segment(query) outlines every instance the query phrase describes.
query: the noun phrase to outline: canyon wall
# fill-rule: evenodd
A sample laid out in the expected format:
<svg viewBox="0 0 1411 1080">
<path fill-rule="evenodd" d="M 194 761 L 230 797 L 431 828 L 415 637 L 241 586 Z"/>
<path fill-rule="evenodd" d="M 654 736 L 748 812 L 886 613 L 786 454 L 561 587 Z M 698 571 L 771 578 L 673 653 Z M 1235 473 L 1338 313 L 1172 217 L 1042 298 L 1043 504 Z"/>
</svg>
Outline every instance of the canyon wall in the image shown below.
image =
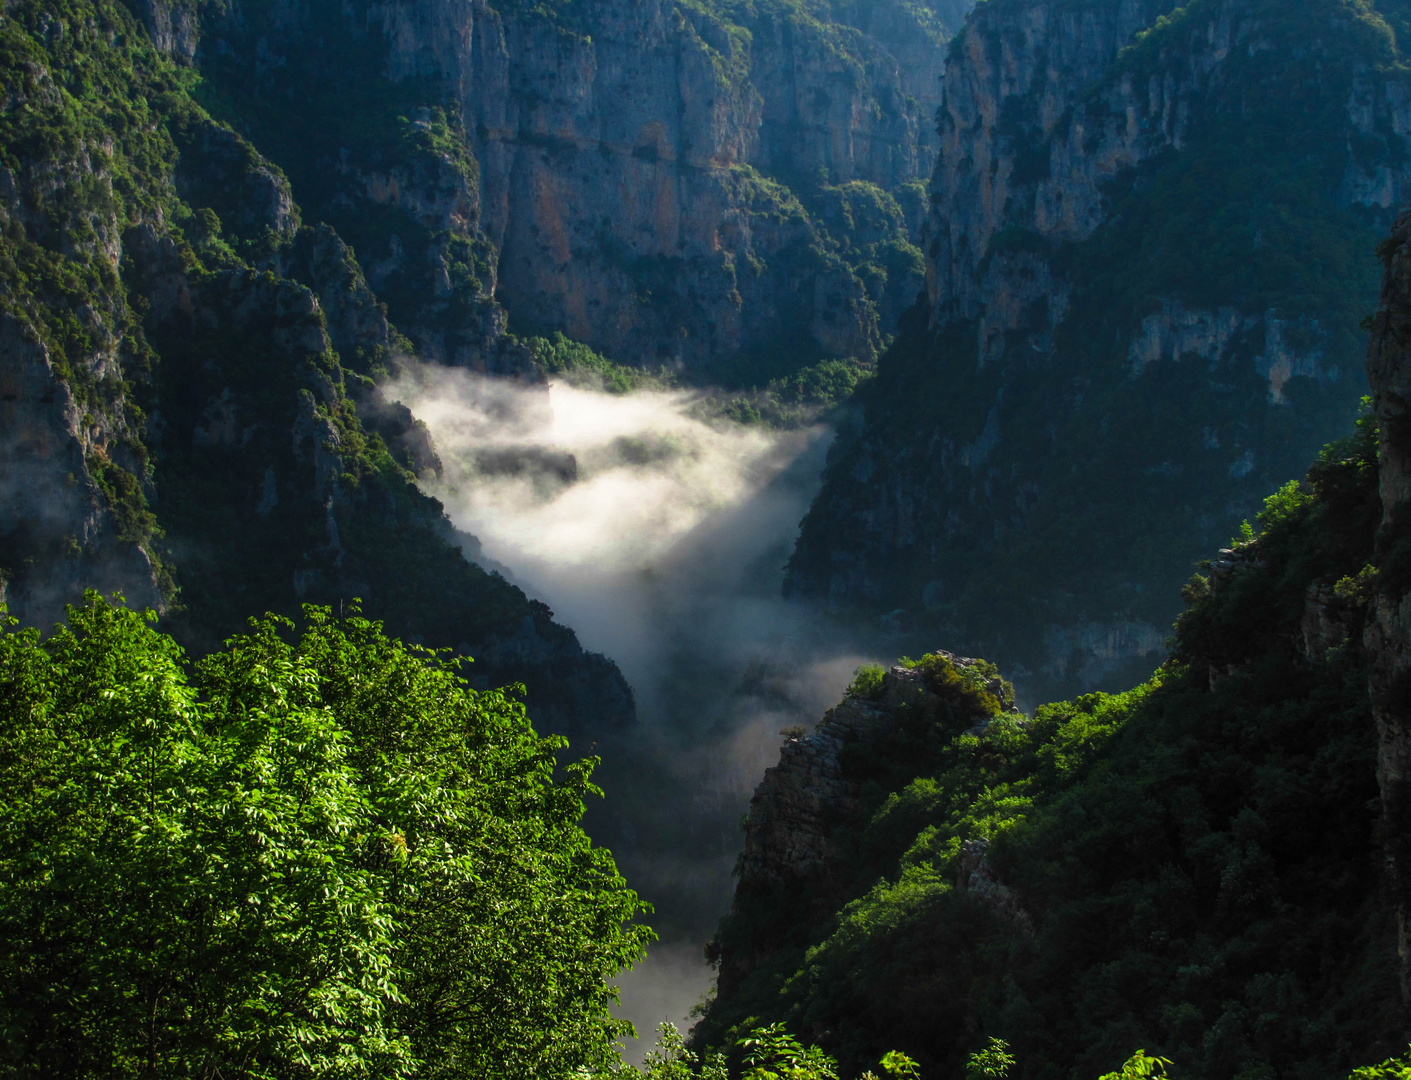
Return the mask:
<svg viewBox="0 0 1411 1080">
<path fill-rule="evenodd" d="M 1371 658 L 1371 696 L 1379 737 L 1378 775 L 1382 802 L 1382 827 L 1388 884 L 1395 898 L 1403 1001 L 1411 1004 L 1411 587 L 1408 534 L 1408 501 L 1411 497 L 1411 347 L 1411 215 L 1402 213 L 1383 251 L 1387 269 L 1367 357 L 1379 437 L 1381 520 L 1375 555 L 1375 585 L 1363 641 Z"/>
<path fill-rule="evenodd" d="M 826 356 L 871 360 L 923 283 L 914 238 L 924 209 L 920 184 L 934 158 L 933 120 L 949 29 L 964 5 L 880 4 L 719 6 L 609 0 L 558 7 L 421 0 L 397 5 L 237 4 L 204 28 L 196 63 L 236 106 L 245 130 L 289 172 L 302 205 L 349 238 L 396 322 L 428 356 L 479 366 L 503 327 L 495 301 L 523 332 L 561 331 L 625 363 L 684 367 L 748 386 Z M 446 296 L 461 327 L 447 338 L 406 291 L 415 280 L 425 293 Z M 414 176 L 408 166 L 420 124 L 427 167 Z M 432 169 L 437 154 L 457 167 Z M 315 125 L 301 110 L 326 115 Z"/>
<path fill-rule="evenodd" d="M 979 6 L 951 46 L 924 239 L 928 292 L 881 363 L 861 438 L 839 449 L 792 561 L 788 589 L 998 657 L 1039 695 L 1138 677 L 1157 658 L 1183 568 L 1236 532 L 1267 491 L 1304 468 L 1320 446 L 1346 428 L 1361 394 L 1359 325 L 1375 300 L 1377 266 L 1370 253 L 1407 189 L 1408 93 L 1398 40 L 1380 13 L 1338 0 L 1208 0 L 1178 9 L 1163 0 L 993 1 Z"/>
</svg>

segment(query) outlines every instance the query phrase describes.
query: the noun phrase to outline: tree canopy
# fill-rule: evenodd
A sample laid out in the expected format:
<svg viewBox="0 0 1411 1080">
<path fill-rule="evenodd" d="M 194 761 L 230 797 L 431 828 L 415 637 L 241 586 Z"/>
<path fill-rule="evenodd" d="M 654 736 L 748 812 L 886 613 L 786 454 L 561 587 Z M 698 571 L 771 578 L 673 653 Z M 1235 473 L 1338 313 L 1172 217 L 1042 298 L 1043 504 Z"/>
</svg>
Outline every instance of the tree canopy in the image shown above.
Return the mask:
<svg viewBox="0 0 1411 1080">
<path fill-rule="evenodd" d="M 562 739 L 538 737 L 512 694 L 470 690 L 453 659 L 387 638 L 377 622 L 307 607 L 304 629 L 270 616 L 195 665 L 142 614 L 90 594 L 52 637 L 0 625 L 0 1065 L 9 1075 L 188 1075 L 204 1077 L 560 1076 L 608 1066 L 627 1025 L 610 1017 L 611 977 L 641 956 L 651 931 L 633 920 L 645 907 L 579 825 L 595 760 L 557 767 Z"/>
</svg>

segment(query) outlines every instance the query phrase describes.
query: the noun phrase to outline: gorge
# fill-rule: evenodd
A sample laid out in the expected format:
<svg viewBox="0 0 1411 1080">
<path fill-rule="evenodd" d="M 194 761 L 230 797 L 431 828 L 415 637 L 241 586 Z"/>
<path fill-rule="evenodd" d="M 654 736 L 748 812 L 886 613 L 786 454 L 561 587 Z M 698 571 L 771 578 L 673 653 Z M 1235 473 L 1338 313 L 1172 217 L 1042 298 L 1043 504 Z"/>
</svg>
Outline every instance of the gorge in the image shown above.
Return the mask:
<svg viewBox="0 0 1411 1080">
<path fill-rule="evenodd" d="M 586 828 L 648 901 L 661 941 L 622 986 L 639 1029 L 702 1002 L 695 1043 L 729 1048 L 757 1022 L 785 1021 L 857 1074 L 895 1047 L 932 1075 L 959 1075 L 982 1037 L 1006 1038 L 1025 1077 L 1098 1076 L 1143 1044 L 1210 1078 L 1337 1075 L 1402 1048 L 1407 959 L 1404 499 L 1406 196 L 1411 174 L 1411 8 L 1402 0 L 634 0 L 240 0 L 13 0 L 4 10 L 0 186 L 0 599 L 24 625 L 48 628 L 90 587 L 150 608 L 192 658 L 215 654 L 250 616 L 359 608 L 410 645 L 450 649 L 475 692 L 520 683 L 532 722 L 602 761 Z M 1372 413 L 1358 413 L 1369 330 Z"/>
</svg>

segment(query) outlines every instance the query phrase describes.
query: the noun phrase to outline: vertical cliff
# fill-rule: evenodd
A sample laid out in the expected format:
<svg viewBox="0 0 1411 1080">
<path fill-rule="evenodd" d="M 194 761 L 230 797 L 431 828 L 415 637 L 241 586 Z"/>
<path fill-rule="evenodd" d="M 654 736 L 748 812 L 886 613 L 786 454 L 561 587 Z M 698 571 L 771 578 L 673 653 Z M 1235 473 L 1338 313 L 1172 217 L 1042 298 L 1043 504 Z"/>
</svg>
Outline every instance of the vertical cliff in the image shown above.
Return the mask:
<svg viewBox="0 0 1411 1080">
<path fill-rule="evenodd" d="M 883 613 L 1017 665 L 1016 676 L 1047 690 L 1133 676 L 1155 658 L 1182 566 L 1231 536 L 1263 495 L 1348 423 L 1360 394 L 1360 323 L 1375 299 L 1374 245 L 1407 189 L 1408 84 L 1399 40 L 1378 6 L 1331 0 L 1199 0 L 1179 8 L 1152 0 L 994 0 L 978 7 L 951 46 L 925 240 L 928 293 L 881 364 L 862 437 L 836 457 L 792 561 L 789 589 L 846 608 Z"/>
<path fill-rule="evenodd" d="M 1411 517 L 1407 517 L 1411 496 L 1411 216 L 1402 214 L 1382 251 L 1387 268 L 1367 359 L 1379 436 L 1381 519 L 1374 562 L 1378 574 L 1364 643 L 1372 659 L 1370 679 L 1373 708 L 1379 731 L 1378 775 L 1382 802 L 1382 825 L 1389 883 L 1396 899 L 1403 1002 L 1411 1003 L 1411 573 Z"/>
<path fill-rule="evenodd" d="M 922 284 L 913 233 L 922 213 L 918 182 L 931 168 L 935 137 L 930 132 L 947 37 L 960 4 L 794 5 L 701 5 L 613 0 L 567 5 L 409 3 L 331 6 L 312 0 L 291 6 L 245 3 L 208 19 L 196 58 L 221 106 L 288 171 L 302 206 L 349 238 L 396 322 L 426 354 L 460 363 L 485 364 L 505 326 L 502 308 L 524 330 L 559 330 L 627 363 L 683 365 L 737 383 L 757 383 L 822 357 L 872 358 Z"/>
</svg>

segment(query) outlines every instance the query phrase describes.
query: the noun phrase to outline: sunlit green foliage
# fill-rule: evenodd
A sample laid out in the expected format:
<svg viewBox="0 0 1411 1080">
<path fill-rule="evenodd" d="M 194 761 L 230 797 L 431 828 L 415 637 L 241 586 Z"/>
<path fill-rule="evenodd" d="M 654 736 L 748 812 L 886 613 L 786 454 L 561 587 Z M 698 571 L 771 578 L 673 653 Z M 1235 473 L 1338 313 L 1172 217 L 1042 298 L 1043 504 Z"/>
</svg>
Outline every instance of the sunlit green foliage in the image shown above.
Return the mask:
<svg viewBox="0 0 1411 1080">
<path fill-rule="evenodd" d="M 879 665 L 863 665 L 857 669 L 853 679 L 846 691 L 847 696 L 866 698 L 874 698 L 882 691 L 885 669 Z"/>
<path fill-rule="evenodd" d="M 1359 1067 L 1352 1072 L 1350 1080 L 1411 1080 L 1411 1050 L 1404 1054 L 1394 1058 L 1390 1058 L 1377 1065 Z"/>
<path fill-rule="evenodd" d="M 133 613 L 91 595 L 54 637 L 41 643 L 33 630 L 0 632 L 0 1058 L 8 1075 L 385 1076 L 549 1076 L 608 1064 L 625 1025 L 608 1017 L 609 977 L 639 957 L 649 930 L 625 924 L 642 910 L 604 850 L 593 848 L 579 826 L 593 761 L 556 767 L 561 740 L 538 738 L 513 696 L 469 690 L 452 662 L 383 637 L 378 624 L 310 608 L 302 635 L 283 619 L 267 618 L 192 669 L 176 645 Z"/>
<path fill-rule="evenodd" d="M 676 385 L 677 379 L 672 373 L 664 370 L 652 371 L 620 364 L 602 356 L 585 344 L 571 340 L 559 331 L 547 337 L 534 337 L 527 340 L 535 361 L 547 375 L 561 376 L 571 385 L 621 394 L 641 389 L 670 389 Z"/>
<path fill-rule="evenodd" d="M 1138 1049 L 1124 1064 L 1121 1069 L 1104 1075 L 1098 1080 L 1145 1080 L 1152 1077 L 1166 1077 L 1167 1067 L 1173 1063 L 1168 1059 L 1147 1054 L 1145 1050 Z"/>
<path fill-rule="evenodd" d="M 1014 1062 L 1014 1058 L 1008 1051 L 1008 1044 L 1002 1039 L 991 1037 L 987 1045 L 969 1055 L 966 1061 L 966 1080 L 1005 1080 Z"/>
</svg>

